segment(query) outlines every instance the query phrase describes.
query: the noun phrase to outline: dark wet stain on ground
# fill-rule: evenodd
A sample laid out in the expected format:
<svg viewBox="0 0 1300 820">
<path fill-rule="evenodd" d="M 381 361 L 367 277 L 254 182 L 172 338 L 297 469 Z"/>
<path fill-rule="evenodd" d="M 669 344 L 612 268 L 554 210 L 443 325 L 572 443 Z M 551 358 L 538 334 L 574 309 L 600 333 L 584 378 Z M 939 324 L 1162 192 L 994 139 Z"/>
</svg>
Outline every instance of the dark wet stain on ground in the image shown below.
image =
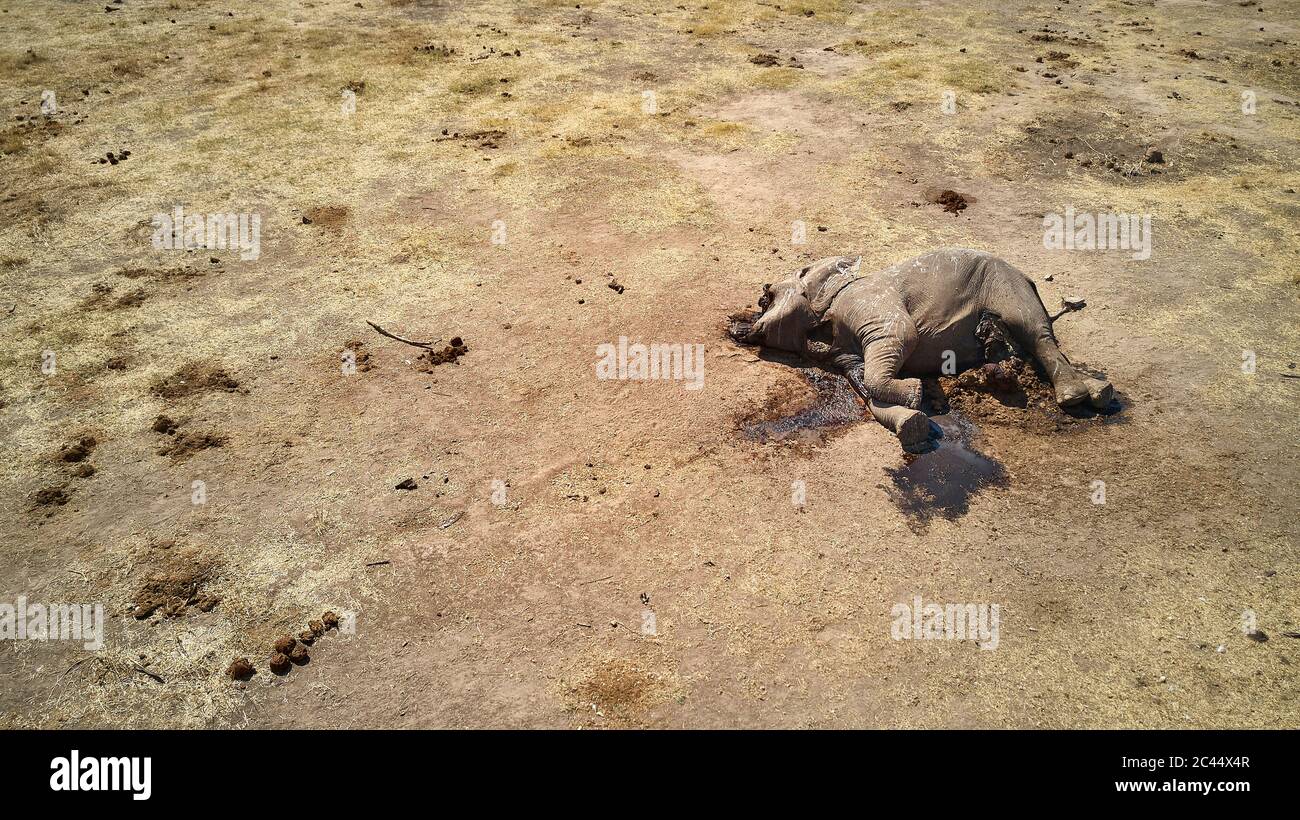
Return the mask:
<svg viewBox="0 0 1300 820">
<path fill-rule="evenodd" d="M 932 449 L 922 453 L 904 453 L 904 465 L 885 469 L 893 484 L 885 488 L 891 499 L 905 516 L 909 526 L 915 532 L 925 532 L 935 516 L 953 521 L 967 514 L 972 497 L 987 487 L 1002 487 L 1008 485 L 1008 476 L 1000 463 L 979 452 L 971 443 L 976 431 L 971 423 L 955 413 L 930 417 L 942 432 L 942 437 L 932 441 Z"/>
<path fill-rule="evenodd" d="M 758 417 L 751 417 L 740 422 L 740 430 L 748 438 L 755 441 L 793 440 L 808 443 L 824 443 L 830 433 L 861 421 L 864 416 L 864 405 L 845 378 L 818 368 L 802 367 L 797 369 L 800 375 L 816 393 L 810 402 L 804 399 L 788 402 L 777 402 L 775 410 Z"/>
</svg>

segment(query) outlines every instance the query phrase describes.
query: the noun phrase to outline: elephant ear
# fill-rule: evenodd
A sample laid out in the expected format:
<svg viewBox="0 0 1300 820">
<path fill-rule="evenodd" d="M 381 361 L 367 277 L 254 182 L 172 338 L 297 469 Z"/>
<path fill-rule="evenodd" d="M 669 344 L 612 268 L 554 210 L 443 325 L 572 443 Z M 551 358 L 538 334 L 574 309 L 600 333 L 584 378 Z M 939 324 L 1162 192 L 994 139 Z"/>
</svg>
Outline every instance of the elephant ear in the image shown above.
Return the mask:
<svg viewBox="0 0 1300 820">
<path fill-rule="evenodd" d="M 826 312 L 837 295 L 846 287 L 862 277 L 860 273 L 861 257 L 839 257 L 814 266 L 804 278 L 805 292 L 812 310 L 820 317 Z"/>
</svg>

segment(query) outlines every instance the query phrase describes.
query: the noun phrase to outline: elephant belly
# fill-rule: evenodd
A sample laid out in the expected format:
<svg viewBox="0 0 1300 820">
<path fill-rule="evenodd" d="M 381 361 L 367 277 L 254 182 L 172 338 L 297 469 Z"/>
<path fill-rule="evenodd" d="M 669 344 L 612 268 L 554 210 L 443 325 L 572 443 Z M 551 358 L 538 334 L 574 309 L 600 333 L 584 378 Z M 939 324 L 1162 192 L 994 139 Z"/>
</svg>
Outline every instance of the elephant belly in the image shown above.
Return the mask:
<svg viewBox="0 0 1300 820">
<path fill-rule="evenodd" d="M 902 366 L 903 374 L 909 376 L 921 376 L 940 375 L 946 371 L 951 374 L 981 363 L 984 351 L 975 333 L 979 318 L 979 310 L 970 310 L 941 324 L 917 320 L 917 345 Z M 951 362 L 950 366 L 945 369 L 945 364 Z"/>
</svg>

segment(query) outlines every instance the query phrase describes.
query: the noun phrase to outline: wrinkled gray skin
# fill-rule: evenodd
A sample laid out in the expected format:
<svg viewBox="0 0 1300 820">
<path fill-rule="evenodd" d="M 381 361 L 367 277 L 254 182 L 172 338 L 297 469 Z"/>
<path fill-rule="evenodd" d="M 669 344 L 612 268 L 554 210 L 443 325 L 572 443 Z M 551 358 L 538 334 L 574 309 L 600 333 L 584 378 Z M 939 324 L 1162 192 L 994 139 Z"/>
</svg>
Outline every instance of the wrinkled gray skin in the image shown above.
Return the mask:
<svg viewBox="0 0 1300 820">
<path fill-rule="evenodd" d="M 1002 322 L 1020 346 L 1039 361 L 1052 382 L 1057 402 L 1064 407 L 1089 402 L 1096 408 L 1108 406 L 1114 393 L 1110 384 L 1077 371 L 1057 346 L 1051 322 L 1031 280 L 1006 261 L 980 251 L 950 248 L 934 251 L 874 273 L 861 272 L 859 257 L 833 257 L 821 260 L 764 289 L 759 316 L 753 323 L 737 322 L 731 333 L 738 341 L 798 353 L 814 360 L 835 364 L 866 402 L 872 414 L 907 446 L 923 443 L 929 436 L 929 420 L 920 410 L 922 390 L 918 376 L 941 374 L 946 351 L 952 351 L 956 372 L 983 362 L 983 349 L 975 328 L 986 313 Z"/>
</svg>

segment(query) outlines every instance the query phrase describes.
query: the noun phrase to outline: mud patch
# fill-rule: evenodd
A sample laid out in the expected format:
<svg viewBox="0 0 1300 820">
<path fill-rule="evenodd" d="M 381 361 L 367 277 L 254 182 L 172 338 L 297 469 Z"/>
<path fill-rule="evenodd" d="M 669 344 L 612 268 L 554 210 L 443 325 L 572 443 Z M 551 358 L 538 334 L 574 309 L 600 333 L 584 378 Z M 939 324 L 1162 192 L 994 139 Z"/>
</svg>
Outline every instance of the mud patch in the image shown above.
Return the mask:
<svg viewBox="0 0 1300 820">
<path fill-rule="evenodd" d="M 170 456 L 173 462 L 181 462 L 206 449 L 223 447 L 227 440 L 226 436 L 212 432 L 189 432 L 181 430 L 188 420 L 177 420 L 165 415 L 158 415 L 151 426 L 153 432 L 172 437 L 162 444 L 156 452 L 159 456 Z"/>
<path fill-rule="evenodd" d="M 131 267 L 118 270 L 115 274 L 132 280 L 146 278 L 161 282 L 182 280 L 201 277 L 207 275 L 204 270 L 181 266 L 176 267 L 164 268 Z"/>
<path fill-rule="evenodd" d="M 939 205 L 947 212 L 956 216 L 975 202 L 974 198 L 950 189 L 926 191 L 926 200 L 931 203 Z"/>
<path fill-rule="evenodd" d="M 228 439 L 223 435 L 207 432 L 200 433 L 190 432 L 174 433 L 174 438 L 162 445 L 157 451 L 157 455 L 168 456 L 175 462 L 184 461 L 197 453 L 210 448 L 221 448 Z"/>
<path fill-rule="evenodd" d="M 100 442 L 96 436 L 87 434 L 76 437 L 62 445 L 55 459 L 58 463 L 62 464 L 70 475 L 77 478 L 89 478 L 95 474 L 96 468 L 89 461 L 90 457 Z"/>
<path fill-rule="evenodd" d="M 462 141 L 480 148 L 497 149 L 508 134 L 504 130 L 492 129 L 469 132 L 463 134 L 459 132 L 454 132 L 444 129 L 441 136 L 435 138 L 434 142 L 453 141 Z"/>
<path fill-rule="evenodd" d="M 137 289 L 115 298 L 114 287 L 106 282 L 100 282 L 92 285 L 91 294 L 81 302 L 81 309 L 86 310 L 104 309 L 111 310 L 119 310 L 140 307 L 149 297 L 148 292 L 143 289 Z"/>
<path fill-rule="evenodd" d="M 933 416 L 955 412 L 965 419 L 979 425 L 1014 426 L 1028 433 L 1047 434 L 1079 429 L 1081 422 L 1096 421 L 1103 423 L 1122 422 L 1127 418 L 1119 414 L 1123 403 L 1119 397 L 1107 408 L 1097 410 L 1086 404 L 1064 409 L 1057 405 L 1053 388 L 1039 367 L 1020 348 L 1004 325 L 992 313 L 982 317 L 976 333 L 981 342 L 985 363 L 952 376 L 923 379 L 924 412 Z M 1085 368 L 1079 368 L 1096 378 L 1104 375 Z"/>
<path fill-rule="evenodd" d="M 61 446 L 59 454 L 59 460 L 70 463 L 83 462 L 92 454 L 99 442 L 94 435 L 85 435 Z"/>
<path fill-rule="evenodd" d="M 430 349 L 418 359 L 420 372 L 431 372 L 432 368 L 441 364 L 456 363 L 458 358 L 466 354 L 469 350 L 460 337 L 453 337 L 448 344 L 440 351 Z"/>
<path fill-rule="evenodd" d="M 206 588 L 215 574 L 216 564 L 193 548 L 174 552 L 166 552 L 160 562 L 148 572 L 132 597 L 133 602 L 129 609 L 130 614 L 139 621 L 159 612 L 166 618 L 179 617 L 192 607 L 204 612 L 210 611 L 220 603 L 221 598 L 207 592 Z"/>
<path fill-rule="evenodd" d="M 59 135 L 63 130 L 63 124 L 53 120 L 38 121 L 36 117 L 32 117 L 0 132 L 0 155 L 21 154 L 30 147 L 43 145 L 44 141 Z M 16 119 L 23 120 L 20 114 Z"/>
<path fill-rule="evenodd" d="M 239 383 L 222 367 L 204 362 L 198 361 L 188 363 L 170 375 L 155 379 L 150 391 L 155 395 L 168 399 L 177 399 L 211 391 L 233 392 L 239 388 Z"/>
<path fill-rule="evenodd" d="M 1102 115 L 1057 117 L 1026 126 L 1024 139 L 1011 149 L 1011 156 L 1036 172 L 1050 176 L 1060 173 L 1060 163 L 1067 162 L 1096 177 L 1107 178 L 1121 177 L 1136 182 L 1177 181 L 1199 174 L 1223 175 L 1257 163 L 1260 158 L 1239 144 L 1231 134 L 1202 131 L 1187 135 L 1174 135 L 1160 125 L 1132 112 L 1110 112 Z"/>
<path fill-rule="evenodd" d="M 972 443 L 976 433 L 974 425 L 956 413 L 931 417 L 930 421 L 942 430 L 942 437 L 929 452 L 917 454 L 904 452 L 904 465 L 885 469 L 893 485 L 885 488 L 891 500 L 905 516 L 910 529 L 917 534 L 927 532 L 930 524 L 935 517 L 954 520 L 968 514 L 971 497 L 989 487 L 1004 487 L 1008 482 L 1006 471 L 1000 463 L 978 451 Z"/>
<path fill-rule="evenodd" d="M 142 306 L 149 296 L 148 292 L 143 289 L 136 289 L 121 296 L 110 305 L 110 309 L 115 310 L 134 308 Z"/>
<path fill-rule="evenodd" d="M 658 676 L 641 668 L 632 661 L 624 659 L 616 659 L 601 663 L 590 676 L 576 687 L 574 692 L 579 702 L 578 706 L 616 723 L 631 723 L 655 703 L 663 699 L 665 686 Z"/>
<path fill-rule="evenodd" d="M 91 285 L 91 294 L 81 301 L 80 306 L 83 310 L 87 310 L 100 308 L 107 304 L 111 299 L 114 290 L 112 285 L 104 282 L 98 282 Z"/>
<path fill-rule="evenodd" d="M 170 435 L 175 433 L 179 428 L 181 423 L 165 415 L 158 415 L 150 428 L 155 432 Z"/>
<path fill-rule="evenodd" d="M 41 489 L 32 494 L 30 501 L 30 508 L 34 510 L 44 508 L 52 508 L 64 505 L 72 498 L 64 486 L 49 486 Z M 49 509 L 52 515 L 53 509 Z"/>
<path fill-rule="evenodd" d="M 835 434 L 846 430 L 848 426 L 862 420 L 864 411 L 863 404 L 845 377 L 818 368 L 802 367 L 796 369 L 805 385 L 786 383 L 771 389 L 763 406 L 738 420 L 739 429 L 746 438 L 763 443 L 774 441 L 791 441 L 822 445 Z"/>
<path fill-rule="evenodd" d="M 967 370 L 955 376 L 923 380 L 924 410 L 933 416 L 955 412 L 975 424 L 1015 427 L 1028 433 L 1043 435 L 1078 430 L 1096 424 L 1125 423 L 1127 418 L 1121 411 L 1127 399 L 1118 392 L 1110 407 L 1099 410 L 1085 404 L 1065 409 L 1056 404 L 1054 390 L 1034 364 L 1015 355 Z M 1080 368 L 1091 375 L 1101 377 L 1100 373 Z"/>
<path fill-rule="evenodd" d="M 350 217 L 350 210 L 345 206 L 330 205 L 328 206 L 319 206 L 308 209 L 302 217 L 302 224 L 313 225 L 330 232 L 340 233 Z"/>
</svg>

